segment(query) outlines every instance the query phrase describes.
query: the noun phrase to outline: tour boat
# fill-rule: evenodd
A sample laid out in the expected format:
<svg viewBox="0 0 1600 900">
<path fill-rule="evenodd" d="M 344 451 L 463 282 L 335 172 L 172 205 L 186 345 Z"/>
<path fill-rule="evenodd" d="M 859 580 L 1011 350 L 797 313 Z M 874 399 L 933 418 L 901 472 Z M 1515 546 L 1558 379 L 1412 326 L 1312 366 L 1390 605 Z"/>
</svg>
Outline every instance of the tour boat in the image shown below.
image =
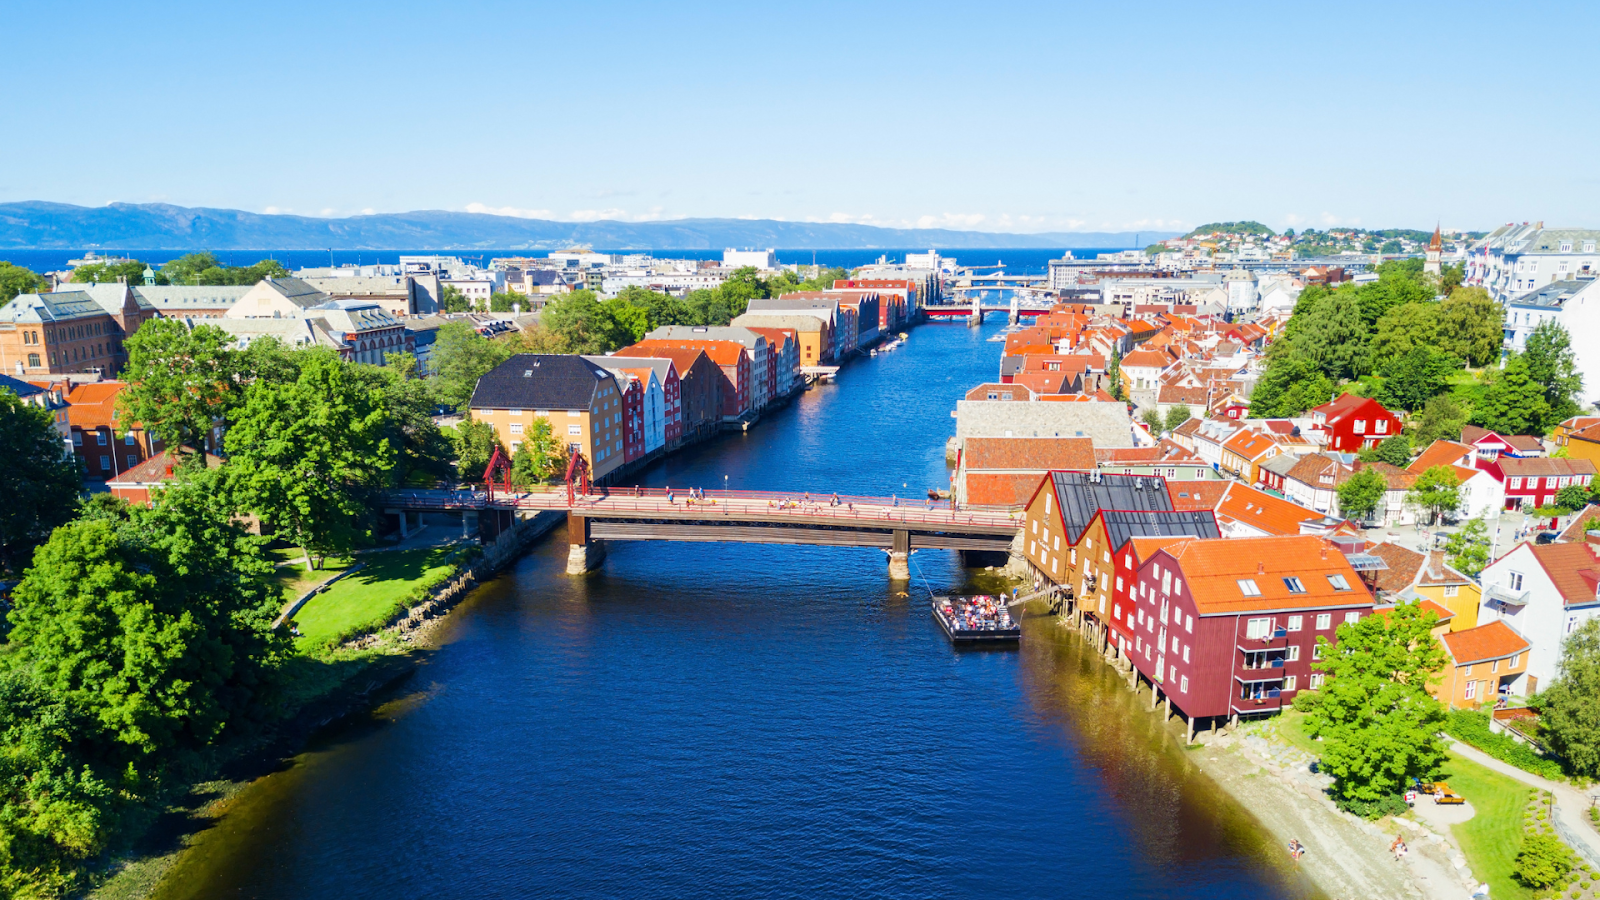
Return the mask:
<svg viewBox="0 0 1600 900">
<path fill-rule="evenodd" d="M 932 606 L 933 615 L 952 643 L 959 645 L 1017 642 L 1021 635 L 1020 624 L 1011 615 L 1003 597 L 977 595 L 956 597 L 934 596 Z"/>
</svg>

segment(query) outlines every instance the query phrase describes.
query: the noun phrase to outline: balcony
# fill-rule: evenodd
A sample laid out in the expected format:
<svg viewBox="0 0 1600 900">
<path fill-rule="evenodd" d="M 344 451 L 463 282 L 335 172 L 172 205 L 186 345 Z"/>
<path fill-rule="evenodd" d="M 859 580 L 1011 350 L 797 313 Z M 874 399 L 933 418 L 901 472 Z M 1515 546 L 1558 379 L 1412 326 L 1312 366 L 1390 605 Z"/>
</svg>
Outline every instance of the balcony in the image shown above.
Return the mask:
<svg viewBox="0 0 1600 900">
<path fill-rule="evenodd" d="M 1236 698 L 1231 701 L 1232 710 L 1242 716 L 1279 712 L 1283 707 L 1281 693 L 1275 690 L 1270 692 L 1265 692 L 1261 698 Z"/>
<path fill-rule="evenodd" d="M 1287 633 L 1285 629 L 1280 628 L 1268 633 L 1267 637 L 1259 638 L 1243 638 L 1236 644 L 1236 648 L 1243 653 L 1253 653 L 1267 651 L 1281 651 L 1287 648 Z"/>
<path fill-rule="evenodd" d="M 1276 659 L 1261 665 L 1251 666 L 1242 664 L 1235 667 L 1235 679 L 1240 682 L 1249 683 L 1281 682 L 1285 675 L 1284 660 Z"/>
<path fill-rule="evenodd" d="M 1528 589 L 1514 590 L 1506 586 L 1497 584 L 1488 587 L 1484 592 L 1485 598 L 1509 606 L 1521 607 L 1526 606 L 1528 599 Z"/>
</svg>

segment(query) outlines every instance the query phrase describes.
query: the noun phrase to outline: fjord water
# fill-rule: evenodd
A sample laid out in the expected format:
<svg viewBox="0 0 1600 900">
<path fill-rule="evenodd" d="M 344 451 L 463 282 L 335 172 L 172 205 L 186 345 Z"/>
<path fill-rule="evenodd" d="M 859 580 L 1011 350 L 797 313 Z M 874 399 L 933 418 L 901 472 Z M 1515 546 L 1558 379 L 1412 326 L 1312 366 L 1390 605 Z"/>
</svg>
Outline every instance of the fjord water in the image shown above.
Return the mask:
<svg viewBox="0 0 1600 900">
<path fill-rule="evenodd" d="M 1271 898 L 1315 896 L 1239 808 L 1195 769 L 1205 752 L 1183 749 L 1084 646 L 1044 615 L 1028 619 L 1020 651 L 953 651 L 929 615 L 928 596 L 982 579 L 944 550 L 915 553 L 910 596 L 895 593 L 880 550 L 671 543 L 615 543 L 599 572 L 580 580 L 562 575 L 566 548 L 559 532 L 453 612 L 444 639 L 399 697 L 369 718 L 325 736 L 286 770 L 254 784 L 178 863 L 157 895 L 179 898 L 692 897 L 966 897 Z M 850 364 L 836 383 L 809 392 L 744 435 L 725 437 L 657 465 L 641 477 L 648 484 L 919 495 L 948 483 L 943 451 L 956 399 L 997 370 L 996 321 L 979 331 L 945 323 L 919 327 L 901 350 Z"/>
</svg>

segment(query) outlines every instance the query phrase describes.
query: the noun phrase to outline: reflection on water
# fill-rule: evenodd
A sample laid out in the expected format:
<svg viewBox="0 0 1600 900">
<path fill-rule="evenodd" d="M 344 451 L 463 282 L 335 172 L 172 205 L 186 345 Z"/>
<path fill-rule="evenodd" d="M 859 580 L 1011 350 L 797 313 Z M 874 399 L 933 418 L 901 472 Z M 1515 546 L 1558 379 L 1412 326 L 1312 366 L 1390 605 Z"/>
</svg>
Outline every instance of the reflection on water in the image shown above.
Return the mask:
<svg viewBox="0 0 1600 900">
<path fill-rule="evenodd" d="M 703 896 L 842 897 L 1298 897 L 1274 850 L 1204 777 L 1083 644 L 1045 618 L 1029 619 L 1020 651 L 953 650 L 930 616 L 924 582 L 939 590 L 971 584 L 954 553 L 916 553 L 918 587 L 909 598 L 892 593 L 882 552 L 847 548 L 651 543 L 615 544 L 600 572 L 581 580 L 562 576 L 565 544 L 554 539 L 457 608 L 440 647 L 412 681 L 417 693 L 334 735 L 246 793 L 163 884 L 162 898 L 623 897 Z M 657 465 L 643 476 L 647 483 L 823 491 L 917 494 L 948 482 L 942 452 L 956 398 L 994 371 L 999 345 L 983 343 L 983 332 L 952 326 L 920 327 L 904 349 L 847 367 L 838 384 L 813 391 L 748 434 L 728 437 Z"/>
</svg>

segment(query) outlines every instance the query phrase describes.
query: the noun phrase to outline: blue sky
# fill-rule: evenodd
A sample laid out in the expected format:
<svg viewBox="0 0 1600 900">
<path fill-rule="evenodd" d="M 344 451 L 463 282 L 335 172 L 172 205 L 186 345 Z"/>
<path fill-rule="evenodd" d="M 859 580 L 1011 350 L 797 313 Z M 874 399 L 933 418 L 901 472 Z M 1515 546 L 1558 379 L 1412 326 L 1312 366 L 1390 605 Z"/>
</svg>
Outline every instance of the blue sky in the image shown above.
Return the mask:
<svg viewBox="0 0 1600 900">
<path fill-rule="evenodd" d="M 1256 218 L 1276 227 L 1331 225 L 1486 228 L 1513 219 L 1600 227 L 1600 105 L 1589 55 L 1572 36 L 1595 33 L 1600 4 L 1478 3 L 799 3 L 289 3 L 26 3 L 8 9 L 3 82 L 11 128 L 0 148 L 0 201 L 39 199 L 85 204 L 152 201 L 333 216 L 418 209 L 482 210 L 569 220 L 732 216 L 1012 231 L 1181 229 L 1215 219 Z"/>
</svg>

